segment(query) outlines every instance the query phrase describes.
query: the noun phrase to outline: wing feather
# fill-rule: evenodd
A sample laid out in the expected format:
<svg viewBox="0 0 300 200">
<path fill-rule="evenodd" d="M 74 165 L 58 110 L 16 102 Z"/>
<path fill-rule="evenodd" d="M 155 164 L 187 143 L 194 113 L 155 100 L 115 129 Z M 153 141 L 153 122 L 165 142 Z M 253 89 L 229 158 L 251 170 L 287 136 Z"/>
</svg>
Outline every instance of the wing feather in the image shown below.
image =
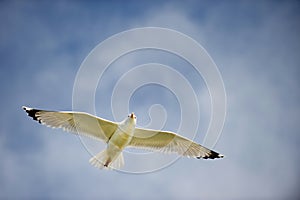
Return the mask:
<svg viewBox="0 0 300 200">
<path fill-rule="evenodd" d="M 222 155 L 203 146 L 192 141 L 184 137 L 178 135 L 172 132 L 154 130 L 146 129 L 136 128 L 132 139 L 128 146 L 130 147 L 162 152 L 165 153 L 176 153 L 180 155 L 190 157 L 207 159 L 222 158 Z"/>
<path fill-rule="evenodd" d="M 56 128 L 61 128 L 65 131 L 71 132 L 75 134 L 78 134 L 91 137 L 95 139 L 102 140 L 106 142 L 108 141 L 117 128 L 118 124 L 89 114 L 81 112 L 65 112 L 51 111 L 41 110 L 30 108 L 23 106 L 22 108 L 27 112 L 29 116 L 40 123 L 49 127 Z"/>
</svg>

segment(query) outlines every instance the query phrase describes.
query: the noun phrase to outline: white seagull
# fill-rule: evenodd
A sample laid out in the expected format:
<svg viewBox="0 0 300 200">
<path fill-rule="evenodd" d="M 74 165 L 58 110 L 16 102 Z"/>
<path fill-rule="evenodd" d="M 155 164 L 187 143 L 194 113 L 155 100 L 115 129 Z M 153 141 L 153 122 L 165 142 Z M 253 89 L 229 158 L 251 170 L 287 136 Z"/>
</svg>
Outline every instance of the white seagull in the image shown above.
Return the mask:
<svg viewBox="0 0 300 200">
<path fill-rule="evenodd" d="M 166 153 L 176 153 L 182 156 L 207 159 L 222 158 L 224 156 L 190 140 L 172 132 L 138 128 L 136 126 L 136 117 L 133 112 L 125 119 L 121 122 L 114 122 L 94 116 L 90 114 L 82 112 L 51 111 L 35 109 L 23 106 L 22 108 L 27 112 L 30 117 L 42 124 L 54 128 L 62 128 L 63 130 L 90 137 L 107 142 L 107 148 L 102 151 L 90 159 L 89 162 L 94 166 L 98 168 L 119 169 L 123 167 L 124 163 L 122 152 L 124 148 L 129 147 L 138 148 Z"/>
</svg>

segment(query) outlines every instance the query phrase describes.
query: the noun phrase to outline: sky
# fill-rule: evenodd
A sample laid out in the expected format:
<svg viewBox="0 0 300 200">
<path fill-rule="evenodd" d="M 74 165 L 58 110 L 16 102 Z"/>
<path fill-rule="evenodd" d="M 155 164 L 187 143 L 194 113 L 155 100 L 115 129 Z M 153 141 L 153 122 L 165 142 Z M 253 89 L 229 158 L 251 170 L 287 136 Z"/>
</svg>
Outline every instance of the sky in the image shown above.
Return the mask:
<svg viewBox="0 0 300 200">
<path fill-rule="evenodd" d="M 300 5 L 297 1 L 125 1 L 0 1 L 0 56 L 1 62 L 0 85 L 2 110 L 0 117 L 0 199 L 31 199 L 35 198 L 60 199 L 226 199 L 299 199 L 300 168 L 299 144 L 300 94 L 299 90 L 300 80 L 300 45 L 299 41 L 300 29 Z M 125 156 L 125 166 L 127 170 L 159 169 L 152 172 L 137 174 L 95 169 L 88 162 L 91 156 L 85 147 L 91 148 L 95 153 L 105 147 L 103 143 L 80 138 L 61 130 L 47 128 L 29 119 L 20 107 L 24 105 L 49 110 L 73 110 L 73 89 L 80 67 L 92 50 L 99 44 L 115 34 L 131 29 L 144 27 L 160 27 L 174 30 L 189 36 L 202 45 L 217 66 L 222 77 L 227 97 L 226 118 L 221 136 L 213 149 L 225 155 L 223 160 L 200 160 L 188 158 L 182 158 L 174 161 L 174 155 L 160 155 L 143 152 L 132 153 L 133 150 L 127 150 Z M 180 130 L 181 117 L 184 112 L 190 113 L 196 111 L 192 100 L 185 98 L 185 91 L 173 76 L 159 76 L 164 72 L 148 73 L 136 71 L 132 74 L 126 73 L 140 65 L 154 62 L 169 66 L 188 80 L 199 104 L 199 122 L 194 118 L 188 120 L 192 125 L 184 124 L 185 131 L 193 128 L 198 122 L 197 135 L 179 131 L 182 135 L 193 138 L 197 143 L 203 143 L 205 132 L 208 128 L 212 108 L 204 78 L 196 72 L 188 62 L 173 54 L 158 50 L 146 49 L 124 55 L 112 63 L 96 86 L 94 106 L 96 114 L 107 119 L 119 121 L 123 117 L 114 115 L 115 110 L 134 111 L 138 118 L 138 125 L 174 131 Z M 118 95 L 126 95 L 132 85 L 140 81 L 154 79 L 160 77 L 168 82 L 170 88 L 155 84 L 142 85 L 131 93 L 130 99 L 119 102 Z M 112 94 L 119 80 L 123 81 L 118 93 Z M 165 162 L 172 163 L 158 169 L 156 164 Z M 82 87 L 89 87 L 89 80 L 80 83 Z M 107 53 L 118 50 L 109 48 Z"/>
</svg>

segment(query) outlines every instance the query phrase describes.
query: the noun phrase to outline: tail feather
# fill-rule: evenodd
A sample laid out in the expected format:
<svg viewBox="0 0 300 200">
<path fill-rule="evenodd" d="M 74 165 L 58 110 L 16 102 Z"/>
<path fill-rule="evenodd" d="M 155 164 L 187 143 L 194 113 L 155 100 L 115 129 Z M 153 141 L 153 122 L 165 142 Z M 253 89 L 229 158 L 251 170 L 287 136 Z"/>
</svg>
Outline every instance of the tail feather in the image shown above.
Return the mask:
<svg viewBox="0 0 300 200">
<path fill-rule="evenodd" d="M 107 160 L 108 160 L 108 156 L 106 150 L 104 150 L 102 151 L 93 157 L 89 160 L 90 164 L 100 169 L 102 169 L 106 166 L 104 166 Z"/>
<path fill-rule="evenodd" d="M 116 158 L 112 160 L 108 154 L 107 155 L 107 150 L 105 149 L 93 157 L 89 160 L 90 164 L 100 169 L 119 169 L 123 167 L 124 165 L 124 160 L 123 155 L 121 152 Z"/>
<path fill-rule="evenodd" d="M 124 166 L 124 162 L 123 153 L 121 152 L 118 156 L 109 166 L 114 169 L 120 169 Z"/>
</svg>

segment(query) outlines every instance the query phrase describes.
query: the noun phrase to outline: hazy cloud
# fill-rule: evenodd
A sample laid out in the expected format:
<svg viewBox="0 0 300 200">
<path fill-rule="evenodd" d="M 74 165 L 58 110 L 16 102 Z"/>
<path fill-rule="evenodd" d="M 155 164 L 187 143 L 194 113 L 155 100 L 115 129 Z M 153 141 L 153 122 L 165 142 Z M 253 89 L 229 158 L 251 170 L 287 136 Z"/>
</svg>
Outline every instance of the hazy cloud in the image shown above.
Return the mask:
<svg viewBox="0 0 300 200">
<path fill-rule="evenodd" d="M 144 198 L 201 199 L 298 199 L 297 185 L 299 184 L 299 127 L 299 56 L 300 48 L 298 39 L 299 31 L 299 5 L 296 1 L 278 2 L 234 2 L 214 4 L 206 2 L 167 2 L 160 5 L 155 3 L 96 3 L 89 2 L 85 3 L 62 1 L 53 3 L 28 1 L 0 2 L 0 57 L 2 61 L 0 80 L 1 101 L 2 107 L 0 133 L 0 198 L 74 198 L 139 199 Z M 212 161 L 202 161 L 184 158 L 164 170 L 150 174 L 136 176 L 109 171 L 100 171 L 90 166 L 88 162 L 90 156 L 82 146 L 78 137 L 58 130 L 52 130 L 31 121 L 21 109 L 22 104 L 41 108 L 68 110 L 72 109 L 72 90 L 75 77 L 81 63 L 93 47 L 111 35 L 130 28 L 142 26 L 160 26 L 175 29 L 189 35 L 203 45 L 219 67 L 225 84 L 228 100 L 227 117 L 221 138 L 215 149 L 226 155 L 224 160 Z M 116 79 L 133 64 L 139 64 L 150 59 L 145 57 L 139 59 L 129 55 L 128 59 L 124 58 L 124 67 L 113 66 L 102 82 L 108 85 L 98 85 L 98 92 L 109 95 Z M 188 68 L 174 67 L 187 77 L 198 94 L 203 112 L 204 122 L 208 122 L 209 115 L 207 111 L 208 95 L 203 80 L 189 70 L 187 63 L 177 61 Z M 168 115 L 173 116 L 167 123 L 169 128 L 178 127 L 178 109 L 172 109 L 172 105 L 178 105 L 172 95 L 166 93 L 166 99 L 154 100 L 165 106 Z M 107 97 L 96 97 L 104 103 L 96 108 L 104 117 L 112 119 L 110 101 Z M 137 93 L 134 102 L 139 113 L 145 112 L 141 94 Z M 156 60 L 171 65 L 172 61 L 162 61 L 165 58 L 180 60 L 171 56 L 154 56 Z M 199 130 L 206 130 L 208 125 L 201 121 Z M 195 140 L 201 143 L 204 136 L 200 133 Z M 167 105 L 163 100 L 173 100 L 174 104 Z M 147 112 L 138 119 L 148 120 Z M 157 88 L 144 88 L 154 93 Z M 199 80 L 202 86 L 196 86 Z"/>
</svg>

